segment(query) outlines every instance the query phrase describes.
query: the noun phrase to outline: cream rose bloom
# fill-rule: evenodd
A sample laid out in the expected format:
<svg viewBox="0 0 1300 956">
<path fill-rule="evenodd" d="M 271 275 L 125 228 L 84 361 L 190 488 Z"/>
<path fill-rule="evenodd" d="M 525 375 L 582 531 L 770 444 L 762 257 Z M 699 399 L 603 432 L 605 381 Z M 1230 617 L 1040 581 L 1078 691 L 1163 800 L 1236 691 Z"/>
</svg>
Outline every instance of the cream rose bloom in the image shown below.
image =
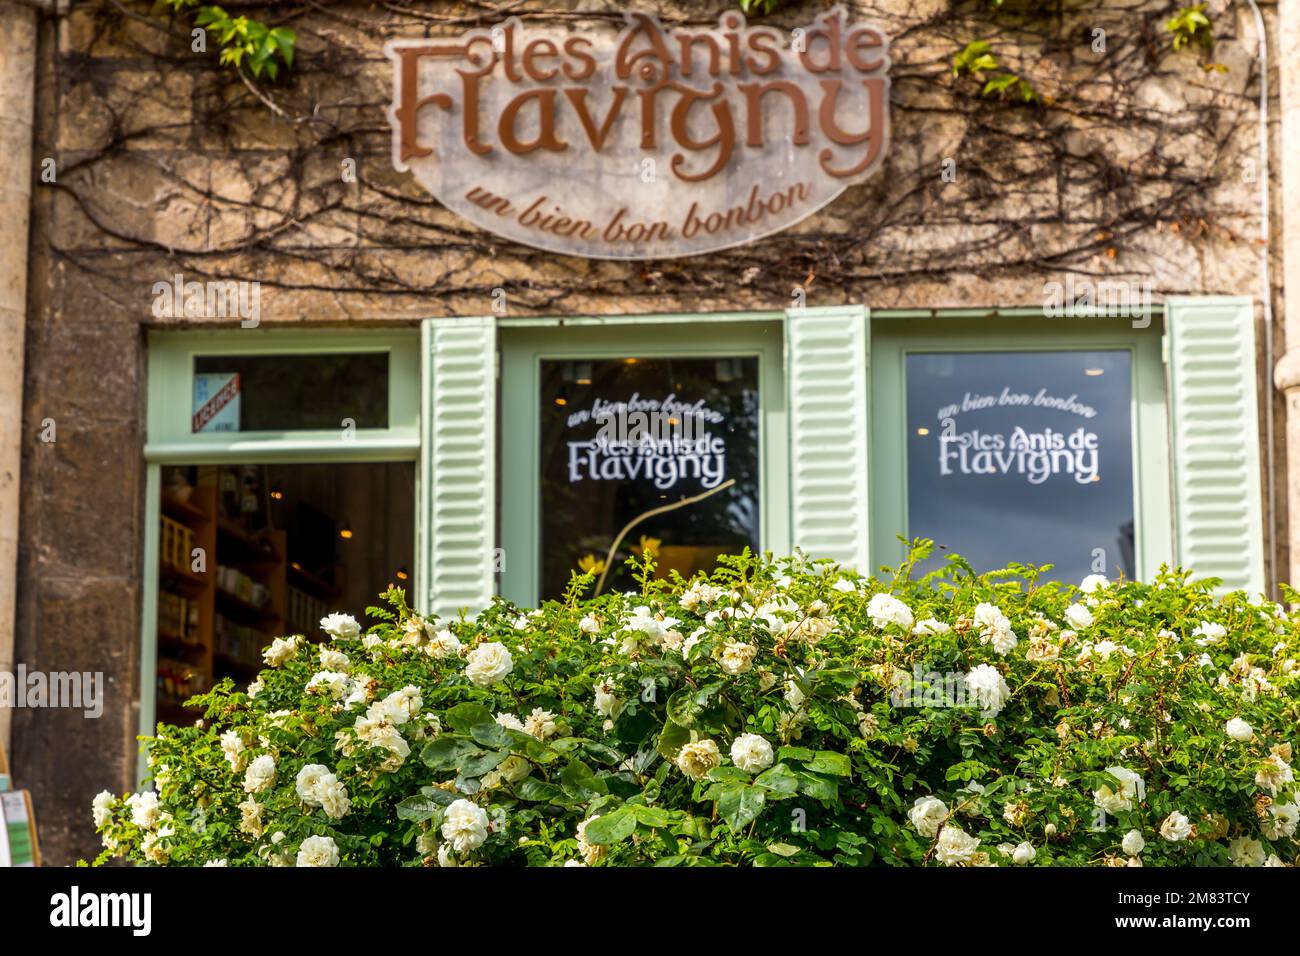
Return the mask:
<svg viewBox="0 0 1300 956">
<path fill-rule="evenodd" d="M 463 798 L 455 801 L 448 807 L 444 815 L 441 831 L 443 837 L 451 846 L 458 855 L 470 852 L 482 845 L 486 840 L 488 833 L 488 817 L 486 811 L 471 801 Z"/>
<path fill-rule="evenodd" d="M 251 797 L 238 805 L 241 812 L 241 819 L 238 830 L 255 838 L 262 836 L 264 826 L 263 819 L 263 806 Z"/>
<path fill-rule="evenodd" d="M 743 642 L 727 641 L 723 645 L 719 659 L 719 664 L 725 672 L 733 676 L 742 674 L 750 670 L 757 655 L 758 649 L 755 645 L 748 644 Z"/>
<path fill-rule="evenodd" d="M 979 839 L 966 833 L 957 826 L 950 824 L 942 827 L 935 850 L 935 857 L 947 866 L 970 862 L 980 843 Z"/>
<path fill-rule="evenodd" d="M 332 773 L 325 776 L 320 783 L 318 790 L 319 804 L 327 816 L 333 819 L 342 819 L 350 810 L 350 800 L 344 785 Z"/>
<path fill-rule="evenodd" d="M 1118 793 L 1108 785 L 1103 785 L 1094 792 L 1094 804 L 1100 809 L 1109 814 L 1116 814 L 1133 809 L 1135 802 L 1144 798 L 1144 783 L 1140 775 L 1123 767 L 1113 766 L 1106 768 L 1106 772 L 1120 780 L 1120 788 Z"/>
<path fill-rule="evenodd" d="M 772 746 L 765 738 L 756 734 L 747 733 L 739 736 L 733 741 L 730 751 L 732 761 L 737 767 L 750 773 L 758 773 L 770 767 L 774 761 L 774 754 Z"/>
<path fill-rule="evenodd" d="M 1081 630 L 1090 626 L 1094 623 L 1094 617 L 1090 609 L 1083 604 L 1075 603 L 1066 608 L 1064 615 L 1067 622 L 1076 630 Z"/>
<path fill-rule="evenodd" d="M 719 749 L 713 740 L 707 739 L 684 745 L 676 758 L 676 764 L 681 771 L 693 779 L 703 778 L 709 771 L 720 765 L 721 761 Z"/>
<path fill-rule="evenodd" d="M 344 653 L 323 645 L 319 652 L 319 660 L 322 668 L 329 671 L 344 672 L 350 667 L 350 659 Z"/>
<path fill-rule="evenodd" d="M 449 629 L 444 628 L 436 632 L 430 640 L 428 652 L 433 658 L 444 659 L 458 655 L 462 648 L 461 642 L 455 637 Z"/>
<path fill-rule="evenodd" d="M 1225 731 L 1229 737 L 1238 742 L 1247 742 L 1253 739 L 1254 733 L 1250 725 L 1244 720 L 1240 718 L 1231 718 L 1225 725 Z"/>
<path fill-rule="evenodd" d="M 338 848 L 334 840 L 327 836 L 312 836 L 305 839 L 300 847 L 296 860 L 296 867 L 337 867 L 340 859 Z"/>
<path fill-rule="evenodd" d="M 980 664 L 965 675 L 964 680 L 967 689 L 972 695 L 981 709 L 995 716 L 999 713 L 1011 695 L 1010 689 L 999 671 L 990 664 Z"/>
<path fill-rule="evenodd" d="M 1257 840 L 1245 837 L 1239 837 L 1230 841 L 1228 849 L 1230 858 L 1233 865 L 1239 867 L 1258 867 L 1264 864 L 1266 857 L 1266 853 L 1262 843 Z"/>
<path fill-rule="evenodd" d="M 262 755 L 255 759 L 247 769 L 243 786 L 245 791 L 249 793 L 261 792 L 271 786 L 276 777 L 276 764 L 274 758 L 269 755 Z"/>
<path fill-rule="evenodd" d="M 504 679 L 513 670 L 513 659 L 505 646 L 495 641 L 475 646 L 468 654 L 465 675 L 471 682 L 480 687 L 487 687 Z"/>
<path fill-rule="evenodd" d="M 1142 853 L 1147 843 L 1138 829 L 1131 829 L 1124 837 L 1121 842 L 1121 848 L 1123 852 L 1130 856 L 1136 856 Z"/>
<path fill-rule="evenodd" d="M 225 758 L 230 765 L 233 772 L 241 772 L 244 768 L 246 757 L 244 756 L 245 746 L 244 741 L 236 730 L 228 730 L 220 737 L 220 744 Z"/>
<path fill-rule="evenodd" d="M 323 631 L 330 636 L 337 639 L 354 639 L 359 636 L 361 629 L 359 623 L 350 615 L 339 613 L 333 613 L 321 619 L 320 626 Z"/>
<path fill-rule="evenodd" d="M 908 816 L 920 835 L 932 839 L 938 832 L 939 828 L 948 817 L 949 811 L 947 807 L 941 800 L 934 796 L 925 796 L 916 799 L 913 806 L 908 812 Z"/>
<path fill-rule="evenodd" d="M 111 820 L 111 812 L 116 803 L 116 797 L 110 792 L 106 790 L 100 792 L 94 799 L 92 806 L 93 817 L 96 828 L 102 827 Z"/>
<path fill-rule="evenodd" d="M 265 663 L 272 667 L 278 667 L 292 659 L 296 656 L 301 639 L 297 636 L 285 638 L 277 638 L 267 647 L 263 650 L 262 655 Z"/>
<path fill-rule="evenodd" d="M 320 806 L 320 789 L 323 779 L 331 774 L 327 766 L 316 764 L 308 764 L 303 767 L 297 775 L 295 782 L 295 790 L 300 800 L 309 805 L 314 806 Z"/>
<path fill-rule="evenodd" d="M 892 624 L 900 627 L 906 631 L 910 631 L 914 624 L 914 616 L 912 610 L 903 602 L 892 595 L 882 592 L 872 596 L 868 603 L 867 613 L 876 627 L 881 630 Z"/>
<path fill-rule="evenodd" d="M 1172 811 L 1162 823 L 1160 829 L 1161 836 L 1167 841 L 1176 842 L 1185 840 L 1192 834 L 1192 825 L 1189 819 L 1179 811 Z"/>
</svg>

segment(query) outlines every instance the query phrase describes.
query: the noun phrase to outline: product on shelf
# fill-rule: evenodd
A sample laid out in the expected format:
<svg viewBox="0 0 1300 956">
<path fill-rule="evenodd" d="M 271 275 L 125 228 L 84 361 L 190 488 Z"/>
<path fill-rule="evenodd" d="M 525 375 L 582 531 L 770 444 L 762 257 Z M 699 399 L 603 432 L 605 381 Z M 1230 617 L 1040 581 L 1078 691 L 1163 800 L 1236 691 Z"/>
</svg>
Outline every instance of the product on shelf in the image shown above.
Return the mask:
<svg viewBox="0 0 1300 956">
<path fill-rule="evenodd" d="M 162 564 L 186 571 L 190 568 L 190 556 L 193 550 L 194 534 L 189 527 L 163 514 L 161 518 L 160 545 L 160 555 Z"/>
</svg>

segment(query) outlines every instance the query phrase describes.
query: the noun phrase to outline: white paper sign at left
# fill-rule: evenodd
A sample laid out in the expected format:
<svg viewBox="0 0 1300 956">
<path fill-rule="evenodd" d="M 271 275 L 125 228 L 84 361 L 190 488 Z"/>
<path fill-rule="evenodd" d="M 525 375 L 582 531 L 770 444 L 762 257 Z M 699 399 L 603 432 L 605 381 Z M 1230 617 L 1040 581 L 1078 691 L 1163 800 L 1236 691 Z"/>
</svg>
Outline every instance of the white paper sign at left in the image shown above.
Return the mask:
<svg viewBox="0 0 1300 956">
<path fill-rule="evenodd" d="M 194 389 L 192 409 L 192 432 L 231 432 L 240 430 L 240 412 L 241 382 L 239 373 L 207 373 L 194 375 Z"/>
</svg>

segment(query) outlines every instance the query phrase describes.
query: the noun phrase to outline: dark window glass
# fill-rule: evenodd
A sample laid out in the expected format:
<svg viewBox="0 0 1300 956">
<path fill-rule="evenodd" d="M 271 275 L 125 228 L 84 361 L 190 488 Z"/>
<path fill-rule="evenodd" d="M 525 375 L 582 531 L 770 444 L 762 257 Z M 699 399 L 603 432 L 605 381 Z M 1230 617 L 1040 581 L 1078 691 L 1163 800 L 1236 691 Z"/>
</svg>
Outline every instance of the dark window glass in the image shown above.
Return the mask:
<svg viewBox="0 0 1300 956">
<path fill-rule="evenodd" d="M 1104 564 L 1109 575 L 1134 573 L 1134 513 L 1130 352 L 1096 351 L 921 353 L 906 357 L 908 532 L 963 555 L 980 571 L 1004 567 L 1010 562 L 1053 564 L 1052 579 L 1075 582 Z"/>
<path fill-rule="evenodd" d="M 388 422 L 389 359 L 388 353 L 201 356 L 196 358 L 191 412 L 193 432 L 341 429 L 345 419 L 352 419 L 356 428 L 387 428 Z"/>
<path fill-rule="evenodd" d="M 721 488 L 707 498 L 650 516 L 630 530 L 612 559 L 605 590 L 635 587 L 622 562 L 648 545 L 656 550 L 660 575 L 676 570 L 685 576 L 715 567 L 718 554 L 736 553 L 759 543 L 759 419 L 758 360 L 754 358 L 627 359 L 543 362 L 541 368 L 541 548 L 543 597 L 557 597 L 580 564 L 603 560 L 624 526 L 648 512 Z"/>
<path fill-rule="evenodd" d="M 350 613 L 366 626 L 365 611 L 389 585 L 409 589 L 414 548 L 414 463 L 299 464 L 170 466 L 163 469 L 159 547 L 157 630 L 157 719 L 170 723 L 192 723 L 197 714 L 179 705 L 227 676 L 244 686 L 261 669 L 261 651 L 277 637 L 295 634 L 322 641 L 319 619 L 332 612 Z"/>
</svg>

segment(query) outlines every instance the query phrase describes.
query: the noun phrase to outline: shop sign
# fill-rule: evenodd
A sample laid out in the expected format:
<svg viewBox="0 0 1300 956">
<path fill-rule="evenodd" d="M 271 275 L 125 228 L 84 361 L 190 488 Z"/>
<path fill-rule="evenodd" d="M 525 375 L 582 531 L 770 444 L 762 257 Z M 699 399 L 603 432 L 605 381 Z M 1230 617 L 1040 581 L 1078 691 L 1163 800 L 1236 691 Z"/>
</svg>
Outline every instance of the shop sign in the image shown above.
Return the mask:
<svg viewBox="0 0 1300 956">
<path fill-rule="evenodd" d="M 240 431 L 240 404 L 241 382 L 239 373 L 194 374 L 194 387 L 192 421 L 192 433 Z"/>
<path fill-rule="evenodd" d="M 584 481 L 649 481 L 659 491 L 668 491 L 683 480 L 696 480 L 705 490 L 717 487 L 725 479 L 726 439 L 710 430 L 708 425 L 722 425 L 726 418 L 700 400 L 694 403 L 681 402 L 674 393 L 661 398 L 645 397 L 635 392 L 625 401 L 610 401 L 597 396 L 591 409 L 580 410 L 567 417 L 570 430 L 598 422 L 600 427 L 592 440 L 568 440 L 568 474 L 570 483 Z"/>
<path fill-rule="evenodd" d="M 850 23 L 842 6 L 787 34 L 770 27 L 751 27 L 737 10 L 722 14 L 717 29 L 664 28 L 654 15 L 631 12 L 617 35 L 533 30 L 517 18 L 455 37 L 393 40 L 384 47 L 394 69 L 394 98 L 390 108 L 394 166 L 410 173 L 452 211 L 486 230 L 547 251 L 596 258 L 636 260 L 688 256 L 735 246 L 790 228 L 872 174 L 881 165 L 889 140 L 889 45 L 884 32 L 868 22 Z"/>
</svg>

